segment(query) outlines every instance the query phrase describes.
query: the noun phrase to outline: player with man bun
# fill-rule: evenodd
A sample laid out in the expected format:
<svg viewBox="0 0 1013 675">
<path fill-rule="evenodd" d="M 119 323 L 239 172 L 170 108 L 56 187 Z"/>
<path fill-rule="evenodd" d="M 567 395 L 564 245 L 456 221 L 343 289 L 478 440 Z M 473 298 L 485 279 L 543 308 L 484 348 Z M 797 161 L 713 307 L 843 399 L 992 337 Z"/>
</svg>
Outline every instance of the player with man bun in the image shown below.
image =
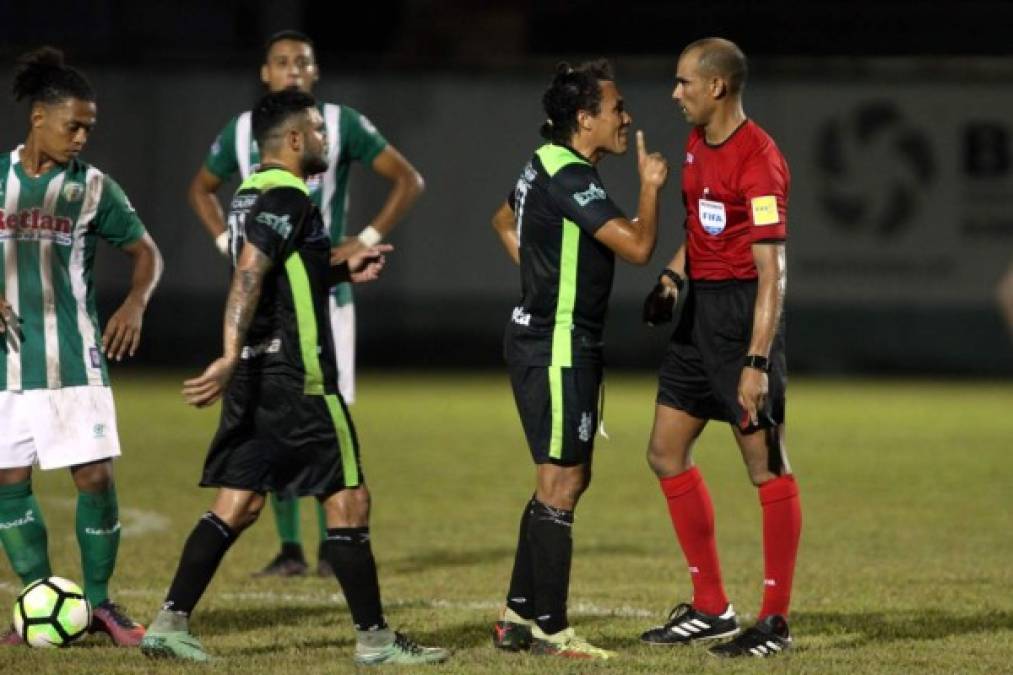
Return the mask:
<svg viewBox="0 0 1013 675">
<path fill-rule="evenodd" d="M 0 541 L 22 583 L 51 576 L 45 524 L 30 483 L 34 463 L 44 470 L 68 467 L 77 489 L 76 532 L 81 554 L 85 593 L 94 608 L 93 630 L 107 632 L 118 646 L 138 645 L 145 631 L 108 598 L 108 584 L 116 563 L 120 532 L 112 459 L 120 454 L 113 397 L 106 366 L 107 358 L 121 359 L 135 354 L 140 338 L 143 314 L 161 273 L 162 261 L 158 250 L 121 188 L 112 178 L 78 158 L 97 122 L 94 89 L 80 72 L 64 64 L 61 51 L 45 47 L 20 57 L 13 85 L 14 99 L 28 101 L 30 130 L 24 144 L 0 157 L 0 421 Z M 134 263 L 127 297 L 101 330 L 95 304 L 93 274 L 96 246 L 100 238 L 129 255 Z M 3 644 L 18 644 L 16 633 L 4 635 Z"/>
</svg>

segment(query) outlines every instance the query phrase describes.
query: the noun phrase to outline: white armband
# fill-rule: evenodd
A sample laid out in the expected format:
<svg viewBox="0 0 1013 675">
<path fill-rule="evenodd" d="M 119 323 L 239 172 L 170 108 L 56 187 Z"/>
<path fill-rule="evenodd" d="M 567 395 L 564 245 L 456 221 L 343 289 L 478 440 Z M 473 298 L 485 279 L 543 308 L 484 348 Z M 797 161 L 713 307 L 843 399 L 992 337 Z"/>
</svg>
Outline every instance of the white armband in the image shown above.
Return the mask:
<svg viewBox="0 0 1013 675">
<path fill-rule="evenodd" d="M 382 241 L 383 237 L 382 233 L 372 226 L 368 226 L 361 231 L 358 236 L 358 240 L 366 247 L 369 248 L 374 246 Z"/>
<path fill-rule="evenodd" d="M 215 238 L 215 245 L 221 254 L 228 257 L 230 254 L 230 248 L 229 231 L 226 229 Z"/>
</svg>

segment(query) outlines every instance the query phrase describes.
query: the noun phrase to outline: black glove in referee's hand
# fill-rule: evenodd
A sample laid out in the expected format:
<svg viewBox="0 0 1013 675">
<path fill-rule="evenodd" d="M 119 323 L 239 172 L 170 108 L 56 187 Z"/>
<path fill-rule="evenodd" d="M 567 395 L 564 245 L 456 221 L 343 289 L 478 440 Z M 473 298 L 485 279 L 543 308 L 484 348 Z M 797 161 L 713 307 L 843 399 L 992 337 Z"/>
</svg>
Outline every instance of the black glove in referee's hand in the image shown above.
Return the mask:
<svg viewBox="0 0 1013 675">
<path fill-rule="evenodd" d="M 673 314 L 673 309 L 678 291 L 674 288 L 666 285 L 659 281 L 645 299 L 643 310 L 643 321 L 651 326 L 655 326 L 671 322 Z"/>
</svg>

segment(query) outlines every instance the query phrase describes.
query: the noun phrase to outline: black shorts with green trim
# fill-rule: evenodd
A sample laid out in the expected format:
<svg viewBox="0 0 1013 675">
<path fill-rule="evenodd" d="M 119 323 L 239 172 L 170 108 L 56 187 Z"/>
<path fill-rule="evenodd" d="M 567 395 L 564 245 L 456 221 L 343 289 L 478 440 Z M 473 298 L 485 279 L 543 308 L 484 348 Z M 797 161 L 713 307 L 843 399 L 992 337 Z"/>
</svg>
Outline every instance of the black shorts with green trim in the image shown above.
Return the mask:
<svg viewBox="0 0 1013 675">
<path fill-rule="evenodd" d="M 658 404 L 678 409 L 698 418 L 725 421 L 747 433 L 784 423 L 787 377 L 784 332 L 784 325 L 779 326 L 769 354 L 768 395 L 758 417 L 758 425 L 752 425 L 745 410 L 738 404 L 738 387 L 751 337 L 757 285 L 755 280 L 729 280 L 725 281 L 692 281 L 679 320 L 667 348 L 659 373 Z"/>
<path fill-rule="evenodd" d="M 269 377 L 240 377 L 230 383 L 224 396 L 219 427 L 208 452 L 200 485 L 204 487 L 224 487 L 264 493 L 273 492 L 282 497 L 323 496 L 363 484 L 357 436 L 346 406 L 340 394 L 307 395 Z"/>
<path fill-rule="evenodd" d="M 510 366 L 510 377 L 515 400 L 532 457 L 536 464 L 551 463 L 567 467 L 591 462 L 599 411 L 598 405 L 602 376 L 602 366 L 573 367 L 515 366 Z"/>
</svg>

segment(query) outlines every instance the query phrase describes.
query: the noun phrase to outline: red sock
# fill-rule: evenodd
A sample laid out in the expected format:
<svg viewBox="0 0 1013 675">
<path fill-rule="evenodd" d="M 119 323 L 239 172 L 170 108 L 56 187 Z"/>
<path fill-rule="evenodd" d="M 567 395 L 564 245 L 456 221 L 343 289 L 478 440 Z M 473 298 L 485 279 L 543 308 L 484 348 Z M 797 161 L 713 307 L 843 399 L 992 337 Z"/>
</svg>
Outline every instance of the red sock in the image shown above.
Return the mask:
<svg viewBox="0 0 1013 675">
<path fill-rule="evenodd" d="M 698 469 L 694 467 L 675 476 L 660 479 L 661 488 L 667 500 L 670 516 L 689 568 L 694 589 L 693 606 L 701 612 L 716 615 L 723 613 L 727 607 L 728 603 L 722 584 L 714 533 L 714 509 L 708 490 Z"/>
<path fill-rule="evenodd" d="M 801 513 L 798 488 L 793 475 L 785 475 L 764 483 L 758 488 L 763 515 L 764 585 L 763 601 L 758 620 L 771 615 L 788 616 L 793 576 L 801 528 Z"/>
</svg>

